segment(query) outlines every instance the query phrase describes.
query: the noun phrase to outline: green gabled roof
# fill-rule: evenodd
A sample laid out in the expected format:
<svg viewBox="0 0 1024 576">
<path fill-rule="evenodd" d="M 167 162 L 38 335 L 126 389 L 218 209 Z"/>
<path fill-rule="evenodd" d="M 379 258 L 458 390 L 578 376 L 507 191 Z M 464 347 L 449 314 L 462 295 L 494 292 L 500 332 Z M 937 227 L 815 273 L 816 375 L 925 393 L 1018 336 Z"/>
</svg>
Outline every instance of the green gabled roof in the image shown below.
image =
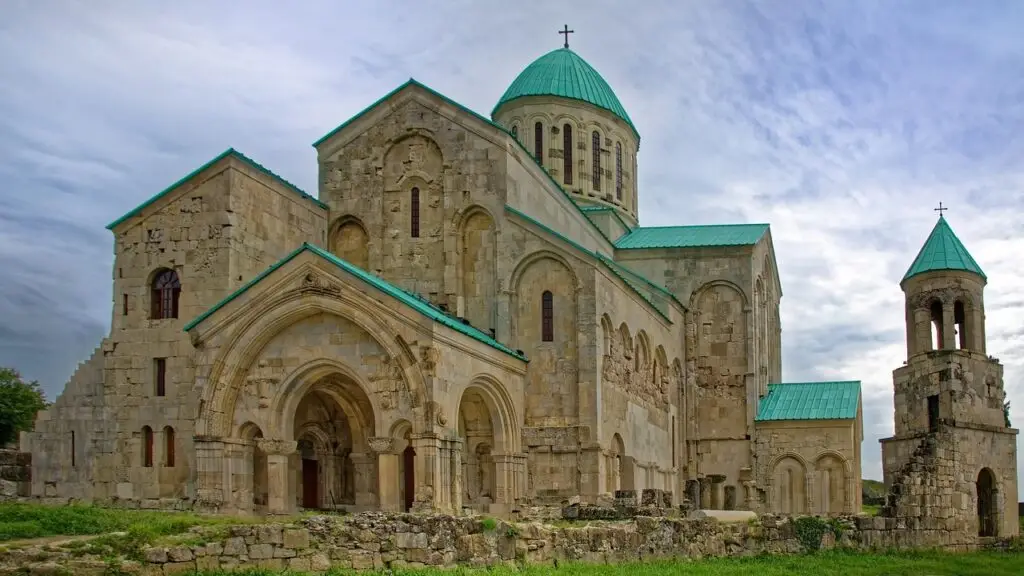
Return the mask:
<svg viewBox="0 0 1024 576">
<path fill-rule="evenodd" d="M 227 157 L 232 156 L 276 180 L 298 195 L 311 201 L 321 208 L 328 210 L 328 206 L 275 173 L 248 157 L 233 148 L 229 148 L 217 156 L 169 186 L 119 218 L 106 226 L 107 230 L 111 230 L 128 219 L 139 214 L 146 208 L 164 196 L 190 180 L 199 174 Z"/>
<path fill-rule="evenodd" d="M 903 279 L 904 281 L 916 275 L 931 271 L 948 270 L 957 270 L 971 272 L 976 274 L 987 280 L 985 274 L 952 230 L 945 219 L 940 215 L 939 219 Z"/>
<path fill-rule="evenodd" d="M 760 399 L 756 421 L 849 419 L 856 418 L 860 399 L 861 382 L 857 381 L 837 381 L 832 382 L 779 383 L 769 385 L 767 395 Z"/>
<path fill-rule="evenodd" d="M 530 96 L 552 96 L 582 101 L 611 112 L 625 122 L 631 129 L 639 142 L 640 136 L 626 111 L 610 86 L 592 66 L 569 48 L 559 48 L 548 53 L 535 60 L 522 71 L 511 84 L 495 106 L 492 112 L 492 118 L 501 106 L 518 98 Z"/>
<path fill-rule="evenodd" d="M 681 302 L 676 298 L 674 294 L 632 270 L 597 252 L 593 252 L 524 213 L 506 204 L 505 210 L 525 220 L 548 234 L 561 240 L 579 251 L 603 264 L 613 275 L 619 278 L 643 300 L 649 305 L 664 319 L 671 324 L 672 323 L 666 312 L 660 309 L 649 296 L 643 293 L 639 286 L 642 284 L 647 286 L 685 309 Z"/>
<path fill-rule="evenodd" d="M 769 229 L 769 224 L 735 224 L 733 225 L 705 225 L 654 227 L 640 227 L 632 230 L 614 242 L 616 249 L 642 249 L 696 247 L 739 246 L 756 244 Z"/>
<path fill-rule="evenodd" d="M 184 327 L 184 331 L 188 331 L 255 285 L 270 274 L 304 252 L 308 251 L 330 262 L 343 270 L 365 282 L 374 288 L 394 298 L 427 317 L 454 330 L 490 346 L 502 352 L 526 361 L 526 356 L 517 352 L 502 344 L 486 333 L 448 314 L 421 297 L 409 293 L 380 278 L 361 269 L 314 245 L 303 243 L 300 247 L 290 253 L 193 320 Z"/>
</svg>

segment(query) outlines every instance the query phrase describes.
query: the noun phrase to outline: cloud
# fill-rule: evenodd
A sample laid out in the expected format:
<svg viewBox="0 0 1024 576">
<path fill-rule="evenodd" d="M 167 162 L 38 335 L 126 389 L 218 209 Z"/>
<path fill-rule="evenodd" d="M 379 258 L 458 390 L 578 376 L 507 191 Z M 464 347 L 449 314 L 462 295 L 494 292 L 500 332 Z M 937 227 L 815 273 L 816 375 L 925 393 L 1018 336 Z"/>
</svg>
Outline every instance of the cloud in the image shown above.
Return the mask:
<svg viewBox="0 0 1024 576">
<path fill-rule="evenodd" d="M 929 232 L 939 200 L 950 206 L 949 221 L 990 277 L 986 297 L 988 351 L 1004 362 L 1007 393 L 1020 415 L 1024 409 L 1024 269 L 1017 264 L 1024 247 L 1024 171 L 1018 165 L 1024 149 L 1024 46 L 1018 39 L 1024 8 L 1015 3 L 883 2 L 645 2 L 643 11 L 608 2 L 540 2 L 455 1 L 429 7 L 388 0 L 357 11 L 323 0 L 283 8 L 268 0 L 248 2 L 245 9 L 191 0 L 161 6 L 131 2 L 14 3 L 0 23 L 0 53 L 17 55 L 0 64 L 0 289 L 0 364 L 13 364 L 55 396 L 78 361 L 86 357 L 106 331 L 111 311 L 112 238 L 103 226 L 231 145 L 307 190 L 317 190 L 317 171 L 310 143 L 411 76 L 486 115 L 514 76 L 532 59 L 560 44 L 562 23 L 575 30 L 569 41 L 614 87 L 640 131 L 640 217 L 645 225 L 727 222 L 770 222 L 782 279 L 783 362 L 785 379 L 861 379 L 865 395 L 865 476 L 881 477 L 877 439 L 892 431 L 891 372 L 906 359 L 900 279 Z"/>
</svg>

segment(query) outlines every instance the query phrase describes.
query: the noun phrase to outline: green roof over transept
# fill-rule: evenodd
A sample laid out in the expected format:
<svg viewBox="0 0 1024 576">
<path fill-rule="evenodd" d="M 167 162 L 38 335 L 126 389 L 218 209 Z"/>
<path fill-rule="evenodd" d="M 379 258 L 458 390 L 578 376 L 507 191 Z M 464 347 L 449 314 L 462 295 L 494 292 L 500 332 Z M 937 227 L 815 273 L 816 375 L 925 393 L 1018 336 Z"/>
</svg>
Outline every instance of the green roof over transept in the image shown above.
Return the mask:
<svg viewBox="0 0 1024 576">
<path fill-rule="evenodd" d="M 492 112 L 492 118 L 501 106 L 516 99 L 529 96 L 552 96 L 582 101 L 611 112 L 625 122 L 632 130 L 639 142 L 640 136 L 631 119 L 610 86 L 592 66 L 569 48 L 563 47 L 544 54 L 525 68 L 511 84 L 495 106 Z"/>
<path fill-rule="evenodd" d="M 951 228 L 946 220 L 941 216 L 910 267 L 903 278 L 904 281 L 914 276 L 932 271 L 955 270 L 971 272 L 987 279 L 984 273 Z"/>
</svg>

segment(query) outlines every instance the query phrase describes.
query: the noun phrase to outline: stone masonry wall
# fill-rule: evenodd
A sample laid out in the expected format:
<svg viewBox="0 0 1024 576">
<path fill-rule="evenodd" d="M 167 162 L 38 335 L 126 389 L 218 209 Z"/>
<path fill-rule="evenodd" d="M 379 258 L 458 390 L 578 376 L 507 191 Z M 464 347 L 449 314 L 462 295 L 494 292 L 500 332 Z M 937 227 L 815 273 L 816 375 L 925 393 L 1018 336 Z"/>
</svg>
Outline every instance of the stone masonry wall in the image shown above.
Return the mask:
<svg viewBox="0 0 1024 576">
<path fill-rule="evenodd" d="M 181 574 L 199 570 L 235 570 L 251 568 L 321 572 L 334 568 L 363 569 L 469 566 L 486 566 L 511 563 L 548 564 L 559 562 L 615 563 L 662 559 L 740 556 L 762 553 L 784 554 L 819 548 L 842 547 L 863 550 L 923 548 L 974 549 L 979 543 L 960 533 L 936 530 L 909 530 L 897 519 L 863 516 L 842 518 L 829 523 L 811 517 L 792 519 L 767 515 L 747 522 L 723 523 L 713 519 L 679 519 L 642 517 L 626 522 L 595 522 L 567 527 L 553 527 L 537 523 L 513 524 L 477 517 L 427 516 L 403 514 L 364 513 L 348 517 L 311 517 L 292 524 L 269 524 L 195 529 L 181 538 L 181 544 L 171 543 L 143 550 L 144 563 L 134 569 L 145 574 Z M 71 566 L 76 574 L 86 574 L 90 559 L 29 549 L 6 551 L 0 558 L 3 564 L 21 566 L 46 561 L 50 567 Z M 107 566 L 93 562 L 100 575 Z"/>
</svg>

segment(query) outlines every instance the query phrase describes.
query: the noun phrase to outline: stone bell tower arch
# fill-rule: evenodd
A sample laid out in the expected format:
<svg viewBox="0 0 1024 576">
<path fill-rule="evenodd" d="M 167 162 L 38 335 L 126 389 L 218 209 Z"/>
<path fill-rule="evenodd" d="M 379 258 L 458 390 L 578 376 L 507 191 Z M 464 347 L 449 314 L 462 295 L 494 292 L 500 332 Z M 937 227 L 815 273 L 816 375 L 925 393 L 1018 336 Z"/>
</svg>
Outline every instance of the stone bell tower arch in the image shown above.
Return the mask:
<svg viewBox="0 0 1024 576">
<path fill-rule="evenodd" d="M 907 361 L 894 371 L 894 436 L 881 440 L 884 478 L 889 493 L 883 515 L 906 519 L 908 528 L 921 531 L 923 539 L 952 533 L 954 543 L 973 543 L 980 537 L 1017 535 L 1016 429 L 1011 428 L 1004 412 L 1005 395 L 1001 363 L 986 353 L 984 295 L 987 277 L 941 215 L 900 285 L 905 295 Z"/>
</svg>

